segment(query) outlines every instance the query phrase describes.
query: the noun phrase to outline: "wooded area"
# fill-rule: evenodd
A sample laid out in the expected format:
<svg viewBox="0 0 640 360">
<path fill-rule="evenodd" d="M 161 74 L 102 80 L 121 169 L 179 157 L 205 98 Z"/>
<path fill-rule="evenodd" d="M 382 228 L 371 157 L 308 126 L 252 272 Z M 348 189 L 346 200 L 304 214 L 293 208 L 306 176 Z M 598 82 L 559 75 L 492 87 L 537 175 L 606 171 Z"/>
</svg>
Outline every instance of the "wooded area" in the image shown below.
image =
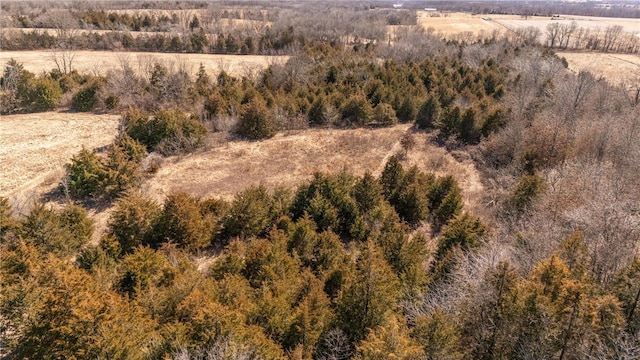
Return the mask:
<svg viewBox="0 0 640 360">
<path fill-rule="evenodd" d="M 121 123 L 116 141 L 102 149 L 84 149 L 69 160 L 60 187 L 25 213 L 16 213 L 9 199 L 0 197 L 0 355 L 8 358 L 147 359 L 635 359 L 640 357 L 640 258 L 637 253 L 640 237 L 640 88 L 623 87 L 587 72 L 569 73 L 566 62 L 553 53 L 559 39 L 545 46 L 506 36 L 471 43 L 441 40 L 423 31 L 412 31 L 389 42 L 376 42 L 356 31 L 367 24 L 360 5 L 345 17 L 359 20 L 347 33 L 326 34 L 313 23 L 303 25 L 293 18 L 282 31 L 275 27 L 260 37 L 223 36 L 225 52 L 234 44 L 235 53 L 288 49 L 289 62 L 243 76 L 208 73 L 203 66 L 194 78 L 183 67 L 154 62 L 140 73 L 124 60 L 118 70 L 102 74 L 79 73 L 73 69 L 73 51 L 60 53 L 54 70 L 39 74 L 30 73 L 16 59 L 6 64 L 0 81 L 2 113 L 38 112 L 61 107 L 74 111 L 121 113 Z M 278 133 L 312 127 L 383 128 L 400 123 L 412 124 L 382 168 L 355 175 L 348 168 L 315 173 L 300 186 L 267 188 L 258 182 L 228 200 L 175 190 L 159 204 L 143 192 L 139 185 L 162 167 L 162 158 L 199 153 L 212 136 L 267 142 Z M 464 190 L 452 175 L 424 171 L 406 159 L 415 148 L 417 132 L 456 157 L 473 160 L 485 189 L 474 206 L 464 205 Z M 124 22 L 126 14 L 85 10 L 95 27 Z M 106 231 L 93 243 L 95 224 L 89 213 L 98 208 L 112 208 Z M 189 17 L 188 38 L 203 32 L 202 19 Z M 275 21 L 273 13 L 243 11 L 247 18 Z M 391 10 L 372 9 L 371 19 L 387 22 Z M 171 16 L 145 26 L 171 26 Z M 282 6 L 277 19 L 292 9 Z"/>
</svg>

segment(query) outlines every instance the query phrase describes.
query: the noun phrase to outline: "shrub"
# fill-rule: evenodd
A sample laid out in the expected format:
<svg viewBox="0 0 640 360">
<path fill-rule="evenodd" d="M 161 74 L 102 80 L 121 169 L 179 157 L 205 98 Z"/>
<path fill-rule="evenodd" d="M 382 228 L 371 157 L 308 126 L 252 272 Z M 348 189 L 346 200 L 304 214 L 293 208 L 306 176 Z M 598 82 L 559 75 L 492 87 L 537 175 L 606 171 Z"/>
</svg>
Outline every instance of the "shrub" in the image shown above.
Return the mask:
<svg viewBox="0 0 640 360">
<path fill-rule="evenodd" d="M 365 96 L 361 95 L 353 95 L 348 99 L 343 107 L 342 106 L 341 112 L 343 120 L 350 124 L 361 126 L 366 125 L 371 121 L 373 114 L 373 110 L 370 103 Z"/>
<path fill-rule="evenodd" d="M 381 125 L 393 125 L 397 123 L 398 119 L 394 110 L 389 104 L 383 103 L 379 103 L 374 110 L 373 121 Z"/>
<path fill-rule="evenodd" d="M 100 91 L 103 86 L 103 82 L 99 80 L 94 80 L 85 85 L 72 97 L 71 108 L 72 110 L 85 112 L 93 110 L 96 105 L 98 101 L 98 96 Z"/>
<path fill-rule="evenodd" d="M 481 222 L 479 218 L 473 216 L 467 213 L 464 213 L 457 216 L 448 223 L 443 230 L 442 235 L 438 243 L 436 254 L 436 259 L 442 259 L 452 248 L 459 247 L 462 251 L 467 251 L 475 249 L 479 247 L 484 236 L 488 234 L 489 228 Z"/>
<path fill-rule="evenodd" d="M 122 122 L 124 130 L 128 135 L 146 146 L 149 151 L 155 150 L 165 155 L 169 155 L 179 153 L 192 151 L 200 145 L 206 134 L 206 128 L 198 121 L 189 117 L 184 113 L 176 109 L 163 110 L 156 112 L 151 119 L 147 113 L 134 109 L 130 109 L 123 116 Z"/>
<path fill-rule="evenodd" d="M 243 137 L 254 140 L 264 139 L 273 137 L 276 134 L 277 126 L 266 105 L 263 100 L 255 96 L 252 100 L 243 107 L 242 113 L 238 127 L 238 134 Z"/>
<path fill-rule="evenodd" d="M 127 254 L 133 252 L 134 248 L 150 241 L 151 232 L 161 212 L 160 206 L 153 201 L 135 192 L 130 192 L 120 199 L 116 204 L 109 221 L 109 226 L 108 235 L 114 237 L 119 243 L 122 253 Z"/>
<path fill-rule="evenodd" d="M 75 205 L 68 205 L 60 211 L 49 209 L 40 203 L 34 207 L 25 220 L 22 226 L 22 233 L 24 238 L 27 243 L 31 243 L 40 249 L 44 252 L 53 252 L 57 254 L 68 256 L 78 251 L 83 244 L 89 241 L 93 232 L 93 223 L 88 217 L 87 211 L 82 207 Z"/>
<path fill-rule="evenodd" d="M 103 197 L 112 198 L 124 191 L 137 185 L 140 179 L 140 164 L 146 153 L 145 147 L 125 134 L 117 139 L 115 143 L 109 147 L 106 159 L 99 156 L 94 152 L 83 148 L 80 152 L 71 159 L 71 163 L 66 165 L 66 181 L 63 185 L 73 198 Z"/>
<path fill-rule="evenodd" d="M 7 240 L 8 234 L 14 231 L 18 226 L 18 222 L 14 218 L 12 209 L 8 199 L 5 197 L 0 197 L 0 242 Z"/>
<path fill-rule="evenodd" d="M 228 239 L 232 237 L 239 236 L 244 238 L 261 235 L 265 234 L 272 223 L 273 223 L 274 217 L 271 210 L 273 206 L 271 197 L 263 185 L 258 187 L 251 187 L 237 194 L 232 203 L 229 211 L 224 220 L 224 237 Z"/>
<path fill-rule="evenodd" d="M 101 194 L 109 198 L 113 198 L 123 192 L 136 186 L 139 182 L 141 178 L 140 171 L 140 162 L 139 155 L 130 153 L 144 148 L 138 144 L 138 149 L 127 148 L 117 143 L 110 146 L 108 152 L 105 164 L 105 175 L 101 182 Z"/>
<path fill-rule="evenodd" d="M 209 216 L 201 211 L 200 201 L 184 192 L 176 192 L 169 195 L 166 200 L 162 211 L 154 229 L 154 238 L 153 245 L 157 246 L 164 242 L 174 242 L 180 247 L 191 251 L 201 249 L 210 245 L 212 236 L 213 224 Z"/>
<path fill-rule="evenodd" d="M 22 105 L 30 112 L 37 112 L 50 110 L 58 104 L 62 95 L 62 90 L 58 82 L 48 77 L 40 77 L 26 84 L 27 88 L 25 95 L 22 99 Z"/>
<path fill-rule="evenodd" d="M 120 99 L 117 95 L 113 94 L 110 94 L 105 100 L 105 105 L 108 110 L 112 110 L 118 107 L 119 103 L 120 103 Z"/>
<path fill-rule="evenodd" d="M 291 209 L 294 219 L 298 219 L 307 214 L 317 225 L 319 231 L 325 231 L 330 229 L 337 234 L 350 237 L 352 239 L 361 240 L 364 236 L 364 224 L 362 215 L 359 210 L 358 203 L 351 194 L 356 179 L 344 172 L 336 175 L 327 175 L 315 172 L 314 177 L 308 185 L 300 187 L 295 196 Z"/>
<path fill-rule="evenodd" d="M 71 163 L 65 166 L 67 175 L 66 177 L 67 183 L 65 184 L 69 193 L 73 197 L 79 198 L 94 197 L 100 195 L 102 191 L 102 182 L 106 175 L 106 171 L 105 166 L 102 160 L 95 152 L 83 148 L 80 152 L 71 159 Z"/>
</svg>

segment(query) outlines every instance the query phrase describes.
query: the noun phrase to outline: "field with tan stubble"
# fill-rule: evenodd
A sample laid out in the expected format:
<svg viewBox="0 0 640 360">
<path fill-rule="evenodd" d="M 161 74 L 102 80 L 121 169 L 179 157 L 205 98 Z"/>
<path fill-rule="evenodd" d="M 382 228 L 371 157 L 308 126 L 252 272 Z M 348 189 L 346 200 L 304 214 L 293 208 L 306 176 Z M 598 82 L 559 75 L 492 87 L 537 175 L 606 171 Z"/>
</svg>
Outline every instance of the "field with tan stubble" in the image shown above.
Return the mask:
<svg viewBox="0 0 640 360">
<path fill-rule="evenodd" d="M 110 70 L 120 69 L 123 63 L 128 63 L 133 69 L 143 73 L 156 61 L 171 67 L 184 66 L 191 75 L 196 75 L 200 64 L 204 65 L 206 71 L 210 74 L 216 74 L 223 70 L 232 75 L 237 76 L 247 75 L 263 69 L 274 64 L 283 64 L 288 60 L 288 56 L 239 55 L 167 53 L 135 52 L 100 51 L 75 51 L 72 66 L 76 70 L 81 73 L 95 73 L 104 75 Z M 12 58 L 23 64 L 25 69 L 34 73 L 47 72 L 56 67 L 54 59 L 55 55 L 52 51 L 6 51 L 0 52 L 0 63 L 4 64 Z"/>
</svg>

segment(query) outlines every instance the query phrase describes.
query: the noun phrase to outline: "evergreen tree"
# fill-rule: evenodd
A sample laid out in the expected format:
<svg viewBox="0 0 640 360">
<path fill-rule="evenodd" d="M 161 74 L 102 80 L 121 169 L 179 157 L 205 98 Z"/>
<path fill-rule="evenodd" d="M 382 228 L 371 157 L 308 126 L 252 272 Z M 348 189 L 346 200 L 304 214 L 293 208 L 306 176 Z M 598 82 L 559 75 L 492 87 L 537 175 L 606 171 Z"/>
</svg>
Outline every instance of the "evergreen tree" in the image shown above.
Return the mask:
<svg viewBox="0 0 640 360">
<path fill-rule="evenodd" d="M 438 243 L 438 247 L 436 253 L 436 258 L 441 259 L 450 250 L 455 247 L 460 247 L 463 251 L 468 251 L 476 249 L 480 246 L 484 236 L 488 234 L 489 230 L 487 226 L 482 223 L 479 218 L 473 216 L 465 212 L 452 219 L 444 228 Z"/>
<path fill-rule="evenodd" d="M 102 161 L 95 152 L 83 148 L 80 152 L 72 157 L 70 164 L 65 165 L 67 174 L 67 181 L 65 185 L 71 196 L 80 198 L 91 197 L 95 197 L 100 195 L 102 191 L 101 187 L 103 179 L 106 177 L 106 170 Z"/>
<path fill-rule="evenodd" d="M 238 133 L 242 136 L 254 140 L 264 139 L 273 137 L 276 133 L 277 129 L 277 125 L 263 100 L 257 97 L 246 104 L 243 108 L 238 127 Z"/>
<path fill-rule="evenodd" d="M 480 133 L 476 126 L 476 113 L 473 108 L 469 108 L 463 114 L 459 124 L 458 136 L 461 141 L 466 144 L 477 144 L 480 140 Z"/>
<path fill-rule="evenodd" d="M 109 221 L 108 229 L 108 235 L 112 236 L 116 239 L 123 254 L 131 253 L 136 247 L 151 242 L 152 231 L 153 227 L 161 213 L 161 207 L 153 201 L 136 192 L 128 192 L 116 202 Z"/>
<path fill-rule="evenodd" d="M 398 118 L 396 116 L 394 109 L 389 104 L 385 103 L 380 103 L 373 109 L 373 115 L 372 120 L 375 122 L 385 126 L 394 125 L 398 122 Z"/>
<path fill-rule="evenodd" d="M 404 174 L 404 170 L 397 156 L 393 156 L 388 159 L 382 172 L 379 180 L 382 187 L 384 196 L 387 200 L 391 199 L 392 195 L 396 191 L 400 184 L 403 180 Z"/>
<path fill-rule="evenodd" d="M 157 246 L 164 242 L 174 242 L 180 247 L 184 248 L 191 251 L 201 249 L 210 245 L 212 237 L 213 225 L 210 218 L 201 211 L 200 201 L 183 192 L 176 192 L 169 195 L 165 201 L 162 211 L 154 228 L 154 238 L 153 245 Z"/>
<path fill-rule="evenodd" d="M 433 128 L 440 118 L 440 105 L 437 99 L 433 96 L 429 96 L 425 102 L 421 106 L 417 114 L 416 119 L 416 124 L 417 128 L 422 129 L 426 129 Z"/>
<path fill-rule="evenodd" d="M 268 232 L 270 227 L 276 219 L 276 214 L 272 212 L 273 203 L 271 197 L 264 186 L 254 186 L 236 194 L 228 212 L 224 218 L 223 223 L 223 238 L 228 239 L 238 236 L 242 238 L 247 238 L 264 235 Z"/>
<path fill-rule="evenodd" d="M 73 254 L 79 250 L 83 245 L 89 241 L 93 233 L 93 221 L 89 218 L 86 210 L 78 205 L 68 205 L 59 211 L 47 208 L 42 204 L 38 204 L 32 209 L 22 225 L 21 233 L 26 243 L 32 244 L 45 253 L 51 252 L 63 256 L 68 256 Z"/>
<path fill-rule="evenodd" d="M 396 305 L 398 282 L 389 265 L 385 262 L 376 245 L 370 241 L 364 244 L 356 262 L 356 273 L 352 283 L 344 292 L 339 301 L 337 310 L 338 314 L 338 321 L 353 342 L 358 342 L 364 339 L 368 329 L 372 329 L 382 325 L 391 317 Z"/>
<path fill-rule="evenodd" d="M 359 207 L 361 212 L 366 213 L 372 211 L 375 207 L 379 205 L 382 200 L 382 187 L 370 173 L 366 172 L 362 178 L 355 183 L 353 190 L 353 195 Z"/>
<path fill-rule="evenodd" d="M 417 110 L 415 102 L 413 96 L 407 94 L 403 99 L 402 103 L 398 108 L 396 112 L 398 118 L 400 122 L 405 123 L 411 122 L 415 120 L 417 115 Z"/>
<path fill-rule="evenodd" d="M 422 346 L 425 353 L 425 359 L 432 360 L 458 360 L 462 359 L 464 355 L 460 337 L 460 332 L 456 327 L 456 321 L 454 316 L 448 314 L 437 308 L 432 314 L 420 316 L 415 319 L 415 326 L 413 335 L 417 342 Z"/>
<path fill-rule="evenodd" d="M 409 335 L 409 331 L 405 325 L 400 322 L 394 315 L 387 323 L 370 330 L 367 336 L 357 348 L 355 359 L 362 360 L 377 360 L 398 359 L 413 360 L 424 359 L 425 354 L 422 348 Z"/>
<path fill-rule="evenodd" d="M 373 108 L 365 96 L 356 94 L 348 98 L 341 110 L 342 119 L 348 124 L 352 124 L 358 126 L 368 125 L 372 119 L 373 115 Z"/>
</svg>

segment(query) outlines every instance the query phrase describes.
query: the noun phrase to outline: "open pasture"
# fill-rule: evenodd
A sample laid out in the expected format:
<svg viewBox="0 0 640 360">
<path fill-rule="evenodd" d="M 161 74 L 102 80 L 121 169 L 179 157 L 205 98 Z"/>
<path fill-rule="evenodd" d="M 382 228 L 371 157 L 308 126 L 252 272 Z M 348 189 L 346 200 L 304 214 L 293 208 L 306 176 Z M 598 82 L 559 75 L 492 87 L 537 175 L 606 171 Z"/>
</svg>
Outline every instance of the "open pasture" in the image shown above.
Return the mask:
<svg viewBox="0 0 640 360">
<path fill-rule="evenodd" d="M 556 22 L 562 24 L 575 21 L 578 28 L 584 28 L 593 31 L 602 31 L 611 26 L 621 26 L 623 32 L 634 33 L 640 33 L 640 21 L 636 19 L 614 18 L 562 15 L 555 18 L 544 16 L 532 16 L 524 17 L 519 15 L 485 14 L 475 14 L 452 12 L 453 13 L 443 12 L 418 11 L 418 24 L 426 30 L 447 38 L 466 32 L 476 35 L 487 36 L 497 30 L 502 32 L 513 31 L 519 28 L 530 27 L 538 28 L 541 33 L 539 41 L 544 42 L 546 38 L 545 32 L 548 25 Z"/>
<path fill-rule="evenodd" d="M 143 74 L 155 62 L 182 67 L 192 75 L 196 73 L 201 62 L 209 73 L 217 73 L 222 70 L 234 76 L 249 75 L 270 65 L 284 63 L 288 60 L 288 56 L 236 55 L 156 53 L 142 52 L 83 51 L 75 51 L 72 66 L 76 70 L 81 73 L 90 72 L 104 75 L 110 70 L 120 69 L 122 64 L 126 63 Z M 50 70 L 56 67 L 55 62 L 55 53 L 51 51 L 6 51 L 0 53 L 0 64 L 4 64 L 12 58 L 23 64 L 26 70 L 36 73 Z"/>
<path fill-rule="evenodd" d="M 578 27 L 588 29 L 591 31 L 603 31 L 610 26 L 621 26 L 624 32 L 636 33 L 640 33 L 640 20 L 635 19 L 595 17 L 568 15 L 561 15 L 553 19 L 546 16 L 530 16 L 526 18 L 518 15 L 492 15 L 488 17 L 490 21 L 501 25 L 510 30 L 523 27 L 528 27 L 532 26 L 538 28 L 544 34 L 546 27 L 552 23 L 568 23 L 575 21 Z"/>
<path fill-rule="evenodd" d="M 592 52 L 576 52 L 562 51 L 557 52 L 558 56 L 566 58 L 569 65 L 569 69 L 576 72 L 583 70 L 588 71 L 599 77 L 603 77 L 613 84 L 631 84 L 628 82 L 640 81 L 640 55 L 632 54 L 596 53 Z"/>
<path fill-rule="evenodd" d="M 464 32 L 469 32 L 476 36 L 483 34 L 490 35 L 492 31 L 502 29 L 501 26 L 490 21 L 484 20 L 482 15 L 474 15 L 466 13 L 444 13 L 436 12 L 418 11 L 417 16 L 418 25 L 422 26 L 426 30 L 440 36 L 449 38 Z"/>
</svg>

